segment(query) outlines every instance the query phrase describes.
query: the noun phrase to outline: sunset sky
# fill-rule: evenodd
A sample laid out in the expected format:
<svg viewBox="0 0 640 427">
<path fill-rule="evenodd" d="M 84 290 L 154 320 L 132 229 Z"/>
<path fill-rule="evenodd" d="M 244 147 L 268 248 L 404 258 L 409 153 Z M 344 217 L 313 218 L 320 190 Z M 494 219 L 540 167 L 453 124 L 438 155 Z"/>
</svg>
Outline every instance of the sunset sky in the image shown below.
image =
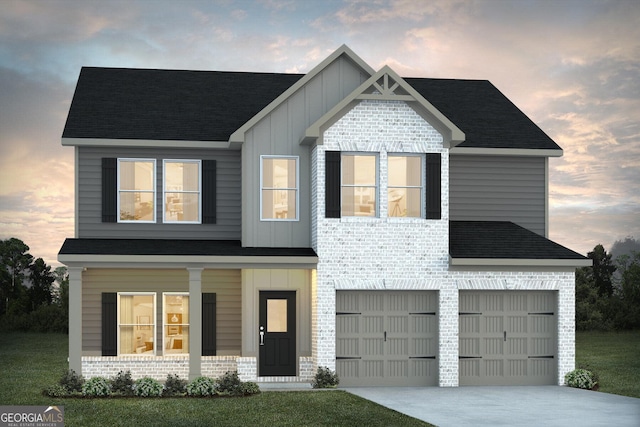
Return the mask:
<svg viewBox="0 0 640 427">
<path fill-rule="evenodd" d="M 30 253 L 54 266 L 63 239 L 74 236 L 73 147 L 61 147 L 61 135 L 81 66 L 91 66 L 306 73 L 344 43 L 376 70 L 387 64 L 403 77 L 428 77 L 490 80 L 564 149 L 564 157 L 550 159 L 550 239 L 584 254 L 600 242 L 608 249 L 614 241 L 629 236 L 640 238 L 640 1 L 537 0 L 525 1 L 490 0 L 466 1 L 444 0 L 313 0 L 101 1 L 28 1 L 0 0 L 0 238 L 18 237 L 31 247 Z"/>
</svg>

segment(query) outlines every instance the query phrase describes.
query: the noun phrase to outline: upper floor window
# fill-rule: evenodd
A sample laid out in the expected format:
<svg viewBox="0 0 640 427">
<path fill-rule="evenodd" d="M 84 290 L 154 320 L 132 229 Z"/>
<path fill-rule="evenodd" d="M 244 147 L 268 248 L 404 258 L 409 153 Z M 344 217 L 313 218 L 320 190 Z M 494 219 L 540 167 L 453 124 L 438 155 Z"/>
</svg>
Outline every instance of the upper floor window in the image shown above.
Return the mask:
<svg viewBox="0 0 640 427">
<path fill-rule="evenodd" d="M 156 311 L 155 304 L 156 300 L 155 293 L 120 293 L 118 300 L 119 317 L 118 326 L 118 337 L 119 349 L 118 354 L 143 354 L 154 355 L 156 350 L 154 342 Z"/>
<path fill-rule="evenodd" d="M 375 217 L 377 214 L 377 187 L 378 183 L 377 170 L 377 156 L 365 154 L 342 154 L 341 161 L 341 216 L 364 216 Z"/>
<path fill-rule="evenodd" d="M 200 160 L 164 160 L 164 169 L 163 178 L 164 190 L 163 194 L 164 212 L 164 222 L 182 222 L 199 223 L 201 220 L 201 164 Z"/>
<path fill-rule="evenodd" d="M 261 220 L 298 220 L 298 215 L 299 184 L 298 161 L 298 157 L 276 156 L 261 156 Z"/>
<path fill-rule="evenodd" d="M 423 157 L 416 155 L 389 155 L 388 160 L 388 217 L 422 217 L 423 196 L 424 192 L 423 185 Z"/>
<path fill-rule="evenodd" d="M 118 159 L 118 202 L 119 222 L 127 222 L 131 221 L 140 222 L 155 222 L 155 167 L 156 163 L 155 159 Z"/>
</svg>

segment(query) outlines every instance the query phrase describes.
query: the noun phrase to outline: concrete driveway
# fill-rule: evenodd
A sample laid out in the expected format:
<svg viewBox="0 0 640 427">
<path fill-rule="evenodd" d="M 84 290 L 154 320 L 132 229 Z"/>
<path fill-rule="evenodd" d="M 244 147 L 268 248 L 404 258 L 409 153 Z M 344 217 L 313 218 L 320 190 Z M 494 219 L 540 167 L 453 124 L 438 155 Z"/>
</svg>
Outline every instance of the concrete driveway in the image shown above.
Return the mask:
<svg viewBox="0 0 640 427">
<path fill-rule="evenodd" d="M 558 386 L 536 386 L 534 387 L 499 387 L 413 388 L 407 387 L 345 388 L 346 391 L 415 418 L 420 419 L 440 427 L 461 426 L 545 426 L 617 426 L 640 426 L 640 399 Z"/>
</svg>

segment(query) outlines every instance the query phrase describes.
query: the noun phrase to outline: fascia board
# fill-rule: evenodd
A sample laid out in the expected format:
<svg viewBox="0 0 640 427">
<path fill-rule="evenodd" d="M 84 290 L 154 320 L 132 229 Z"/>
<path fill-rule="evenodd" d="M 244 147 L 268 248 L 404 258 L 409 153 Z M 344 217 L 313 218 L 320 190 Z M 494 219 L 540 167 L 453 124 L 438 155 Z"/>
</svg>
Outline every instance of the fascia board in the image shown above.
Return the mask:
<svg viewBox="0 0 640 427">
<path fill-rule="evenodd" d="M 460 154 L 481 155 L 510 156 L 523 156 L 546 157 L 563 157 L 563 149 L 554 150 L 556 149 L 524 149 L 502 148 L 463 147 L 456 146 L 450 149 L 450 155 Z"/>
<path fill-rule="evenodd" d="M 121 139 L 84 138 L 62 138 L 62 146 L 90 147 L 131 147 L 154 148 L 193 148 L 216 149 L 227 149 L 231 147 L 229 141 L 208 141 L 162 140 Z"/>
<path fill-rule="evenodd" d="M 296 92 L 327 67 L 341 56 L 345 55 L 365 72 L 372 76 L 376 71 L 372 68 L 357 55 L 346 45 L 343 45 L 335 51 L 303 77 L 294 84 L 244 124 L 231 135 L 229 142 L 244 142 L 244 136 L 247 131 Z"/>
<path fill-rule="evenodd" d="M 402 96 L 395 97 L 392 99 L 402 100 L 411 104 L 415 101 L 421 106 L 427 117 L 421 114 L 427 121 L 436 121 L 435 126 L 441 130 L 445 130 L 448 134 L 444 145 L 449 144 L 454 145 L 465 140 L 465 136 L 463 132 L 445 116 L 388 66 L 386 65 L 376 73 L 310 126 L 306 129 L 304 137 L 301 139 L 300 144 L 309 144 L 318 139 L 324 126 L 338 116 L 345 114 L 351 104 L 355 101 L 362 99 L 389 99 L 382 96 L 373 97 L 363 92 L 370 87 L 379 79 L 386 74 L 392 77 L 410 96 Z"/>
<path fill-rule="evenodd" d="M 215 267 L 219 269 L 221 265 L 228 266 L 244 266 L 249 265 L 262 268 L 282 268 L 286 266 L 300 268 L 316 267 L 318 260 L 318 256 L 213 256 L 147 255 L 94 255 L 72 254 L 58 254 L 58 262 L 68 266 L 80 266 L 84 267 L 111 266 L 130 267 L 151 266 L 155 268 L 173 268 L 189 266 Z"/>
<path fill-rule="evenodd" d="M 592 265 L 592 259 L 520 259 L 498 258 L 456 258 L 450 257 L 449 262 L 451 266 L 494 266 L 499 267 L 503 266 L 508 267 L 585 267 Z"/>
</svg>

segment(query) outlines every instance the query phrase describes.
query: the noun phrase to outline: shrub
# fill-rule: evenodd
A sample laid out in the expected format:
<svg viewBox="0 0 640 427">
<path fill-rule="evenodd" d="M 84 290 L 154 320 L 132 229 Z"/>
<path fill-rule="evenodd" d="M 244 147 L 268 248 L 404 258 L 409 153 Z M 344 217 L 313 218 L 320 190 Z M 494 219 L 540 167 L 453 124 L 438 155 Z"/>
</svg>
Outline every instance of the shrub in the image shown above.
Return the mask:
<svg viewBox="0 0 640 427">
<path fill-rule="evenodd" d="M 217 381 L 217 393 L 224 396 L 238 396 L 243 395 L 242 384 L 240 380 L 236 371 L 228 371 L 221 377 Z"/>
<path fill-rule="evenodd" d="M 182 395 L 186 392 L 187 380 L 183 379 L 176 375 L 169 374 L 166 380 L 163 393 L 164 396 L 177 396 Z"/>
<path fill-rule="evenodd" d="M 59 381 L 59 385 L 65 388 L 69 394 L 77 393 L 81 393 L 83 390 L 83 385 L 85 381 L 83 377 L 79 375 L 73 370 L 70 369 L 63 373 L 63 374 Z"/>
<path fill-rule="evenodd" d="M 103 377 L 95 377 L 90 379 L 85 382 L 82 388 L 82 395 L 90 397 L 103 397 L 111 395 L 111 384 L 109 380 Z"/>
<path fill-rule="evenodd" d="M 63 397 L 69 396 L 69 392 L 63 386 L 59 384 L 55 384 L 44 389 L 43 393 L 45 396 L 58 398 Z"/>
<path fill-rule="evenodd" d="M 311 383 L 313 388 L 331 388 L 336 387 L 339 383 L 339 379 L 337 373 L 325 367 L 318 367 L 317 373 L 315 374 L 314 379 Z"/>
<path fill-rule="evenodd" d="M 186 386 L 187 394 L 194 397 L 208 397 L 216 395 L 216 382 L 212 378 L 206 377 L 197 377 Z"/>
<path fill-rule="evenodd" d="M 253 382 L 244 382 L 241 384 L 242 394 L 246 396 L 250 395 L 259 394 L 261 391 L 257 383 Z"/>
<path fill-rule="evenodd" d="M 131 376 L 131 371 L 119 371 L 117 375 L 111 380 L 112 391 L 125 396 L 129 396 L 133 395 L 133 388 L 134 382 Z"/>
<path fill-rule="evenodd" d="M 565 375 L 565 384 L 571 387 L 584 389 L 591 390 L 597 385 L 596 377 L 593 373 L 585 369 L 575 369 Z"/>
<path fill-rule="evenodd" d="M 152 378 L 148 377 L 143 377 L 143 378 L 136 380 L 132 388 L 135 396 L 142 397 L 160 397 L 163 392 L 163 385 L 158 381 Z"/>
</svg>

